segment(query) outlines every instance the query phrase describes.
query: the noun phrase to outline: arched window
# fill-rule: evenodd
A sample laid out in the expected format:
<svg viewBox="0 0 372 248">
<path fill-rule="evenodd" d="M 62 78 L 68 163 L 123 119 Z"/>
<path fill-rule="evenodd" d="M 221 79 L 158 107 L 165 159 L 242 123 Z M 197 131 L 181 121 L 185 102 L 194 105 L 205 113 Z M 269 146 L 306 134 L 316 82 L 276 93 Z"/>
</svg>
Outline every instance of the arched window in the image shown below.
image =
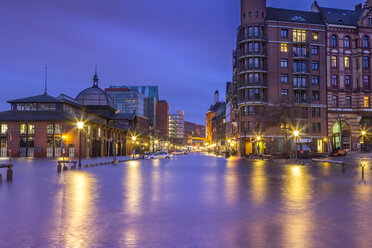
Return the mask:
<svg viewBox="0 0 372 248">
<path fill-rule="evenodd" d="M 332 47 L 336 47 L 337 45 L 337 39 L 336 35 L 332 35 L 331 40 L 331 45 Z"/>
<path fill-rule="evenodd" d="M 54 128 L 53 129 L 53 124 L 49 124 L 48 126 L 47 124 L 47 134 L 53 134 Z"/>
<path fill-rule="evenodd" d="M 55 124 L 55 134 L 61 134 L 62 132 L 62 128 L 60 124 Z"/>
<path fill-rule="evenodd" d="M 345 48 L 349 48 L 350 46 L 350 39 L 347 35 L 344 39 L 344 44 Z"/>
<path fill-rule="evenodd" d="M 306 22 L 306 20 L 303 16 L 295 15 L 291 17 L 288 19 L 291 21 L 303 22 Z"/>
<path fill-rule="evenodd" d="M 365 36 L 363 38 L 363 45 L 362 43 L 363 47 L 364 48 L 368 48 L 369 46 L 368 42 L 369 44 L 368 38 L 369 37 Z"/>
</svg>

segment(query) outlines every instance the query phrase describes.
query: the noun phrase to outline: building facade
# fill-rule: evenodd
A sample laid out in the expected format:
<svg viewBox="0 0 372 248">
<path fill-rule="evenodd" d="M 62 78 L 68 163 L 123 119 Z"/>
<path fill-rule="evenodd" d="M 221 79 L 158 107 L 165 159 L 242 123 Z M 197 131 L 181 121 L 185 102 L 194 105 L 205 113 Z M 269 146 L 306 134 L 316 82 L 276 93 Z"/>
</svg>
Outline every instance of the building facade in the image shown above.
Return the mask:
<svg viewBox="0 0 372 248">
<path fill-rule="evenodd" d="M 238 29 L 237 47 L 234 54 L 236 65 L 233 81 L 236 79 L 239 122 L 240 154 L 245 155 L 265 153 L 293 153 L 297 150 L 308 150 L 319 153 L 324 152 L 326 147 L 323 141 L 327 134 L 327 101 L 326 94 L 327 76 L 325 56 L 326 50 L 326 27 L 321 14 L 317 12 L 290 10 L 266 7 L 266 1 L 253 1 L 243 0 L 241 8 L 241 24 Z M 294 138 L 295 131 L 299 131 L 299 136 Z"/>
<path fill-rule="evenodd" d="M 184 119 L 184 112 L 183 110 L 179 110 L 174 114 L 170 114 L 169 117 L 169 138 L 173 141 L 180 143 L 182 143 L 185 136 L 184 135 L 184 126 L 185 128 Z"/>
<path fill-rule="evenodd" d="M 340 148 L 348 150 L 356 150 L 360 149 L 360 145 L 367 142 L 371 144 L 371 137 L 368 131 L 371 127 L 372 123 L 371 94 L 371 60 L 372 46 L 371 42 L 372 36 L 372 2 L 367 0 L 364 6 L 361 4 L 356 5 L 354 10 L 349 10 L 320 7 L 316 1 L 311 5 L 311 10 L 321 15 L 326 25 L 326 40 L 324 44 L 326 47 L 326 55 L 328 114 L 328 135 L 333 148 Z M 362 134 L 363 129 L 368 132 L 365 138 Z"/>
<path fill-rule="evenodd" d="M 169 136 L 169 105 L 165 100 L 161 100 L 157 102 L 156 107 L 156 131 L 158 138 L 162 139 L 163 140 L 168 140 Z"/>
<path fill-rule="evenodd" d="M 121 113 L 130 114 L 135 114 L 140 116 L 144 116 L 144 106 L 145 96 L 141 93 L 136 91 L 132 91 L 126 88 L 106 88 L 105 91 L 110 95 L 113 100 L 116 109 L 120 111 Z"/>
</svg>

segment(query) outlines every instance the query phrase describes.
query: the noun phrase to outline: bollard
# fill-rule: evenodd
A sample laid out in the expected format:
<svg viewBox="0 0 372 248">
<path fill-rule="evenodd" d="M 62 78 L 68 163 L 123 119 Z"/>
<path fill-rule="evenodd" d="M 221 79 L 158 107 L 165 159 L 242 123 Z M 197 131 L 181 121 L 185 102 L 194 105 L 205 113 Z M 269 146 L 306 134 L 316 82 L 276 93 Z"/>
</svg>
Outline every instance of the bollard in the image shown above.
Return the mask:
<svg viewBox="0 0 372 248">
<path fill-rule="evenodd" d="M 365 164 L 362 165 L 361 163 L 360 167 L 362 168 L 362 180 L 364 180 L 364 170 Z"/>
<path fill-rule="evenodd" d="M 13 175 L 13 171 L 10 167 L 7 171 L 7 181 L 12 181 Z"/>
<path fill-rule="evenodd" d="M 63 169 L 63 171 L 68 171 L 68 167 L 66 166 L 64 166 Z"/>
<path fill-rule="evenodd" d="M 2 183 L 2 174 L 0 172 L 0 183 Z"/>
<path fill-rule="evenodd" d="M 58 164 L 57 167 L 57 172 L 61 172 L 62 170 L 61 164 Z"/>
<path fill-rule="evenodd" d="M 104 164 L 101 162 L 98 164 L 101 166 Z"/>
<path fill-rule="evenodd" d="M 98 163 L 96 163 L 95 166 L 98 166 Z"/>
<path fill-rule="evenodd" d="M 88 164 L 86 164 L 85 163 L 84 168 L 88 168 Z"/>
</svg>

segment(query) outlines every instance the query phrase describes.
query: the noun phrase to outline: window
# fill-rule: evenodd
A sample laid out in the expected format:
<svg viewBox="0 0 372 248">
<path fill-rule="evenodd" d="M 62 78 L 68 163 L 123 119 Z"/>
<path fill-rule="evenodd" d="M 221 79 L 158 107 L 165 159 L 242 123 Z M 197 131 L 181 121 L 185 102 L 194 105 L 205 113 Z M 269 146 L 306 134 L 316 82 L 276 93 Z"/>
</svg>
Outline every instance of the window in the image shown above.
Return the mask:
<svg viewBox="0 0 372 248">
<path fill-rule="evenodd" d="M 319 76 L 312 76 L 312 84 L 315 85 L 319 85 Z"/>
<path fill-rule="evenodd" d="M 336 67 L 337 65 L 337 57 L 335 56 L 331 56 L 331 65 L 332 67 Z"/>
<path fill-rule="evenodd" d="M 251 116 L 253 115 L 253 106 L 248 106 L 248 115 Z"/>
<path fill-rule="evenodd" d="M 259 68 L 259 58 L 254 58 L 254 66 L 255 68 Z"/>
<path fill-rule="evenodd" d="M 98 128 L 98 137 L 101 137 L 101 128 Z"/>
<path fill-rule="evenodd" d="M 251 37 L 253 36 L 253 27 L 248 27 L 248 36 Z"/>
<path fill-rule="evenodd" d="M 293 72 L 306 73 L 307 69 L 306 71 L 306 62 L 302 60 L 303 61 L 294 60 L 293 65 Z"/>
<path fill-rule="evenodd" d="M 284 53 L 288 52 L 288 48 L 286 43 L 281 43 L 281 52 L 286 52 Z"/>
<path fill-rule="evenodd" d="M 319 68 L 319 61 L 312 61 L 312 69 L 314 70 L 318 70 Z"/>
<path fill-rule="evenodd" d="M 349 48 L 350 46 L 350 39 L 347 35 L 344 39 L 344 46 L 345 48 Z"/>
<path fill-rule="evenodd" d="M 369 89 L 369 76 L 363 76 L 363 84 L 365 89 Z"/>
<path fill-rule="evenodd" d="M 293 31 L 293 42 L 306 42 L 306 32 L 305 30 L 295 29 Z"/>
<path fill-rule="evenodd" d="M 286 84 L 288 83 L 288 74 L 281 74 L 281 83 Z"/>
<path fill-rule="evenodd" d="M 307 56 L 306 51 L 306 47 L 304 46 L 294 46 L 293 49 L 293 56 L 296 57 L 305 57 Z"/>
<path fill-rule="evenodd" d="M 331 84 L 333 87 L 337 87 L 338 85 L 337 75 L 333 74 L 331 80 Z"/>
<path fill-rule="evenodd" d="M 0 133 L 3 134 L 7 134 L 8 130 L 8 125 L 6 124 L 1 124 L 0 129 Z"/>
<path fill-rule="evenodd" d="M 31 124 L 29 124 L 28 127 L 28 134 L 35 134 L 35 125 Z"/>
<path fill-rule="evenodd" d="M 253 58 L 249 58 L 248 61 L 248 66 L 249 68 L 253 68 Z"/>
<path fill-rule="evenodd" d="M 55 134 L 61 134 L 62 132 L 62 128 L 60 124 L 55 124 Z"/>
<path fill-rule="evenodd" d="M 251 121 L 249 122 L 248 123 L 248 131 L 253 131 L 253 127 L 254 125 L 252 121 Z"/>
<path fill-rule="evenodd" d="M 254 28 L 254 36 L 257 37 L 259 36 L 259 28 L 260 27 L 256 26 Z M 256 13 L 258 13 L 257 11 Z"/>
<path fill-rule="evenodd" d="M 247 110 L 248 110 L 246 105 L 245 107 L 244 105 L 243 110 L 243 116 L 247 116 Z"/>
<path fill-rule="evenodd" d="M 286 89 L 282 89 L 281 92 L 281 96 L 284 97 L 288 97 L 288 90 Z"/>
<path fill-rule="evenodd" d="M 49 124 L 48 126 L 47 124 L 47 134 L 53 134 L 54 131 L 53 124 Z"/>
<path fill-rule="evenodd" d="M 346 57 L 344 58 L 345 68 L 350 68 L 350 57 Z"/>
<path fill-rule="evenodd" d="M 288 68 L 288 59 L 281 59 L 281 68 Z"/>
<path fill-rule="evenodd" d="M 258 42 L 254 42 L 254 50 L 255 52 L 259 52 L 259 43 Z"/>
<path fill-rule="evenodd" d="M 363 58 L 363 67 L 365 68 L 369 68 L 369 57 L 365 56 Z"/>
<path fill-rule="evenodd" d="M 318 40 L 319 38 L 319 33 L 317 32 L 312 32 L 312 36 L 313 40 Z"/>
<path fill-rule="evenodd" d="M 257 104 L 254 108 L 254 114 L 257 116 L 261 115 L 260 114 L 260 108 L 261 110 L 260 106 L 257 106 Z"/>
<path fill-rule="evenodd" d="M 345 99 L 345 107 L 350 108 L 351 108 L 351 96 L 346 96 Z"/>
<path fill-rule="evenodd" d="M 369 37 L 365 36 L 364 35 L 362 44 L 363 48 L 368 48 L 369 46 L 368 42 L 369 44 L 368 38 Z"/>
<path fill-rule="evenodd" d="M 345 87 L 349 88 L 350 86 L 351 88 L 351 76 L 349 75 L 345 75 Z"/>
<path fill-rule="evenodd" d="M 297 15 L 290 17 L 289 20 L 292 21 L 302 22 L 306 22 L 306 19 L 302 16 Z"/>
<path fill-rule="evenodd" d="M 254 76 L 254 82 L 257 83 L 259 82 L 259 73 L 255 73 Z"/>
<path fill-rule="evenodd" d="M 293 87 L 306 87 L 307 82 L 306 81 L 306 76 L 302 75 L 294 75 L 293 78 Z"/>
<path fill-rule="evenodd" d="M 368 18 L 368 23 L 369 27 L 372 27 L 372 18 Z"/>
<path fill-rule="evenodd" d="M 336 96 L 332 96 L 332 106 L 334 107 L 338 107 L 338 97 Z"/>
<path fill-rule="evenodd" d="M 319 91 L 314 91 L 312 92 L 313 98 L 313 100 L 319 100 Z"/>
<path fill-rule="evenodd" d="M 321 113 L 320 115 L 321 112 L 319 107 L 314 107 L 316 108 L 312 108 L 312 117 L 320 117 Z"/>
<path fill-rule="evenodd" d="M 283 38 L 287 38 L 288 36 L 288 30 L 286 29 L 281 29 L 281 37 Z"/>
<path fill-rule="evenodd" d="M 260 122 L 256 121 L 255 124 L 255 131 L 259 131 L 260 129 Z"/>
<path fill-rule="evenodd" d="M 331 45 L 332 47 L 336 47 L 337 45 L 337 40 L 336 35 L 332 35 L 331 38 Z"/>
<path fill-rule="evenodd" d="M 321 123 L 319 122 L 313 122 L 312 125 L 312 131 L 313 133 L 317 133 L 321 132 Z"/>
<path fill-rule="evenodd" d="M 259 14 L 257 10 L 255 13 L 256 18 L 257 17 L 258 17 Z"/>
<path fill-rule="evenodd" d="M 370 103 L 369 96 L 364 96 L 364 106 L 365 108 L 369 108 L 370 107 Z"/>
<path fill-rule="evenodd" d="M 319 49 L 318 46 L 312 46 L 312 54 L 314 55 L 318 55 L 319 51 L 317 50 Z"/>
<path fill-rule="evenodd" d="M 26 124 L 21 124 L 20 127 L 20 134 L 26 134 Z"/>
</svg>

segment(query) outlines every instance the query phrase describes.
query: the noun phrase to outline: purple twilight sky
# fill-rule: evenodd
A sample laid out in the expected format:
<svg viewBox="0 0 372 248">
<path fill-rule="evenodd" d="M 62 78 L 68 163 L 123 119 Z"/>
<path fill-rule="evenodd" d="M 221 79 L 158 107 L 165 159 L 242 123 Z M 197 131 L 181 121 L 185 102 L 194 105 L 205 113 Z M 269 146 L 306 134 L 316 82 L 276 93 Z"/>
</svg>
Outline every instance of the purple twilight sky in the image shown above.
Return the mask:
<svg viewBox="0 0 372 248">
<path fill-rule="evenodd" d="M 192 121 L 203 125 L 206 111 L 213 100 L 213 93 L 218 88 L 220 92 L 220 99 L 224 98 L 225 82 L 232 79 L 232 51 L 235 45 L 237 27 L 239 23 L 239 0 L 143 0 L 139 1 L 127 0 L 62 0 L 58 1 L 34 0 L 8 0 L 1 3 L 0 12 L 0 29 L 2 33 L 0 40 L 0 82 L 1 86 L 0 103 L 0 110 L 9 110 L 7 100 L 39 94 L 44 92 L 44 66 L 48 65 L 48 94 L 56 96 L 61 92 L 74 97 L 83 89 L 91 86 L 94 69 L 94 64 L 98 63 L 99 86 L 103 88 L 113 85 L 159 85 L 159 97 L 168 101 L 171 113 L 179 108 L 185 110 L 185 120 Z M 268 0 L 268 6 L 294 9 L 309 10 L 312 1 L 307 0 L 295 1 L 286 0 L 280 1 Z M 352 9 L 359 1 L 322 0 L 317 2 L 322 6 Z"/>
</svg>

